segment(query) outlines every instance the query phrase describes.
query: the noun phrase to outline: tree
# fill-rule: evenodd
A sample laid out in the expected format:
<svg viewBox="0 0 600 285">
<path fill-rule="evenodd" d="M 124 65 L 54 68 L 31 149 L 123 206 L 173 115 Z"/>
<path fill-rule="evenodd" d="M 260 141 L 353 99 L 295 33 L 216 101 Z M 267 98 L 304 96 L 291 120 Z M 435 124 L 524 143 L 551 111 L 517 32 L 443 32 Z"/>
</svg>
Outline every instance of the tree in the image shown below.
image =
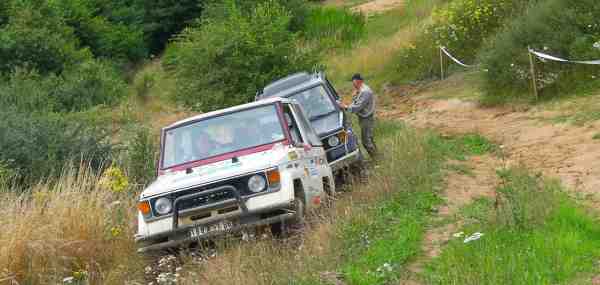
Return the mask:
<svg viewBox="0 0 600 285">
<path fill-rule="evenodd" d="M 20 2 L 9 9 L 9 15 L 7 23 L 0 28 L 0 73 L 8 73 L 16 67 L 26 67 L 36 69 L 42 73 L 61 72 L 64 68 L 90 58 L 91 54 L 87 50 L 79 48 L 79 42 L 71 27 L 67 26 L 61 17 L 54 12 L 51 8 L 43 5 L 39 6 L 34 3 Z"/>
<path fill-rule="evenodd" d="M 251 101 L 257 90 L 273 80 L 294 72 L 309 69 L 318 62 L 318 58 L 309 51 L 299 48 L 297 35 L 289 30 L 291 16 L 288 10 L 276 1 L 265 1 L 259 4 L 249 13 L 245 15 L 234 1 L 226 1 L 226 16 L 217 19 L 205 18 L 200 26 L 187 29 L 168 47 L 164 63 L 177 81 L 177 99 L 186 105 L 202 111 L 206 111 Z"/>
<path fill-rule="evenodd" d="M 191 24 L 195 19 L 199 18 L 202 10 L 202 0 L 138 0 L 143 2 L 144 20 L 144 31 L 146 40 L 152 53 L 157 53 L 162 51 L 171 37 L 175 34 L 180 32 L 187 26 Z"/>
</svg>

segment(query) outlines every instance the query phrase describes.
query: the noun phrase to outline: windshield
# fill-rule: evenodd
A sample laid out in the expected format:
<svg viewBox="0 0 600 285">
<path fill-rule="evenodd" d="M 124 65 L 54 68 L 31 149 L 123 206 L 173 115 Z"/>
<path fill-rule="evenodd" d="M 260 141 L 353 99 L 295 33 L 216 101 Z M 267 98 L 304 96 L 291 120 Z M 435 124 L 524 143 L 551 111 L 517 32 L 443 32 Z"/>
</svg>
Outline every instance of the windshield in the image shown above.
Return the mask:
<svg viewBox="0 0 600 285">
<path fill-rule="evenodd" d="M 164 141 L 163 169 L 189 162 L 201 160 L 212 157 L 284 140 L 285 136 L 278 115 L 275 105 L 268 105 L 211 118 L 166 131 Z"/>
<path fill-rule="evenodd" d="M 322 85 L 320 85 L 295 94 L 289 97 L 295 99 L 296 99 L 303 109 L 307 116 L 311 120 L 315 118 L 323 115 L 328 114 L 336 110 L 334 103 Z"/>
</svg>

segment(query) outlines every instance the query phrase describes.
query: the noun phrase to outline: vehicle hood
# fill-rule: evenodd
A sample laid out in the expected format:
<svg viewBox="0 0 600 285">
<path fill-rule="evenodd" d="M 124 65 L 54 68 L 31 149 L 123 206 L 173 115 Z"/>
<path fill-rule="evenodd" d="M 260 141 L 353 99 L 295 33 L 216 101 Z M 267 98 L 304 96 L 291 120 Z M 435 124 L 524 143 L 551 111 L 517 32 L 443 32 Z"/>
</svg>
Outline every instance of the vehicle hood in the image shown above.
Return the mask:
<svg viewBox="0 0 600 285">
<path fill-rule="evenodd" d="M 141 193 L 141 198 L 145 198 L 202 185 L 262 170 L 278 166 L 287 160 L 288 147 L 282 145 L 278 145 L 266 151 L 238 157 L 238 162 L 234 162 L 230 159 L 210 164 L 192 168 L 192 172 L 188 174 L 185 170 L 179 171 L 169 172 L 159 177 Z"/>
<path fill-rule="evenodd" d="M 342 112 L 335 112 L 326 116 L 311 120 L 312 125 L 319 136 L 320 137 L 337 130 L 343 127 Z"/>
</svg>

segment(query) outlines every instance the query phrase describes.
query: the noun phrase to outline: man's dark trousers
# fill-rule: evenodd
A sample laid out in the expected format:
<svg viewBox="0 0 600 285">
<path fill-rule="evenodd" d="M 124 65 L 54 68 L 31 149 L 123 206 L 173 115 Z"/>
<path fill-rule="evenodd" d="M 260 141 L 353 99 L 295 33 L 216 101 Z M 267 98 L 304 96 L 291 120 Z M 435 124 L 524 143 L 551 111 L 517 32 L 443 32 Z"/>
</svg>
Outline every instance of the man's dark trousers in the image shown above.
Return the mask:
<svg viewBox="0 0 600 285">
<path fill-rule="evenodd" d="M 375 119 L 373 114 L 369 116 L 364 118 L 359 116 L 359 123 L 361 130 L 361 137 L 362 143 L 372 159 L 377 159 L 377 149 L 374 140 L 374 135 Z"/>
</svg>

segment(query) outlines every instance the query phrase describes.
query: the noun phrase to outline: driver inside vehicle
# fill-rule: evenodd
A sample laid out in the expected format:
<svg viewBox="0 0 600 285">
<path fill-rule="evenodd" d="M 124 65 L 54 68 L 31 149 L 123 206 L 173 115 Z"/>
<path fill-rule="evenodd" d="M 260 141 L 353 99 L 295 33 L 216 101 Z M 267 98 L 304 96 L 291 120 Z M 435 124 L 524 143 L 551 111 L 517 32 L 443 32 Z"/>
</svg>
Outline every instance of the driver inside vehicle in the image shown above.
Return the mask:
<svg viewBox="0 0 600 285">
<path fill-rule="evenodd" d="M 260 122 L 258 120 L 251 118 L 247 118 L 245 121 L 237 123 L 239 124 L 236 131 L 236 136 L 237 148 L 245 148 L 249 146 L 256 146 L 260 145 L 264 143 L 264 139 L 262 137 L 263 133 Z"/>
<path fill-rule="evenodd" d="M 192 160 L 199 160 L 207 158 L 211 156 L 212 152 L 216 146 L 215 140 L 212 140 L 209 134 L 203 131 L 198 131 L 193 134 L 192 141 L 193 146 L 192 149 Z"/>
</svg>

